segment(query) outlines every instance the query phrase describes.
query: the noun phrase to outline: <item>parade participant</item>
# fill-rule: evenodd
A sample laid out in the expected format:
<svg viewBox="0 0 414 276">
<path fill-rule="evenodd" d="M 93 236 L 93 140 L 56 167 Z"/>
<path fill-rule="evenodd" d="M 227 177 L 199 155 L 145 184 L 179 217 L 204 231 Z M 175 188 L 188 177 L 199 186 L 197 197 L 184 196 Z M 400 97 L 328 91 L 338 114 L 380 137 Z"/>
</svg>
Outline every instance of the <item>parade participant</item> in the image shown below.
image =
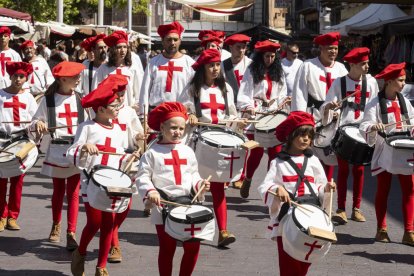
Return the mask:
<svg viewBox="0 0 414 276">
<path fill-rule="evenodd" d="M 9 61 L 20 62 L 22 61 L 20 55 L 14 50 L 9 47 L 9 43 L 11 34 L 11 32 L 10 28 L 1 25 L 0 30 L 0 85 L 0 89 L 3 88 L 8 87 L 10 84 L 10 77 L 7 72 L 6 67 L 6 63 Z"/>
<path fill-rule="evenodd" d="M 27 135 L 27 124 L 20 123 L 20 121 L 31 121 L 32 117 L 36 113 L 37 105 L 32 95 L 24 90 L 23 86 L 29 75 L 33 72 L 33 68 L 31 64 L 23 62 L 7 62 L 6 67 L 7 73 L 11 78 L 11 82 L 10 86 L 0 90 L 0 115 L 2 121 L 7 121 L 11 123 L 0 123 L 0 145 L 3 145 L 5 141 L 23 135 Z M 20 211 L 23 182 L 25 174 L 21 174 L 8 178 L 0 178 L 0 232 L 6 228 L 10 230 L 20 230 L 20 226 L 16 222 L 18 218 Z M 10 182 L 9 197 L 8 203 L 6 198 L 7 192 L 7 183 Z"/>
<path fill-rule="evenodd" d="M 71 270 L 74 276 L 83 275 L 84 269 L 85 258 L 87 251 L 87 247 L 98 230 L 100 229 L 99 254 L 96 269 L 96 275 L 109 275 L 106 266 L 108 255 L 110 250 L 112 237 L 115 225 L 116 213 L 99 210 L 92 206 L 88 197 L 87 188 L 89 180 L 88 176 L 96 165 L 108 166 L 117 169 L 121 169 L 130 158 L 134 158 L 135 152 L 132 157 L 124 152 L 128 145 L 127 136 L 118 124 L 114 124 L 113 121 L 118 115 L 119 109 L 123 103 L 119 95 L 124 93 L 126 84 L 118 81 L 111 81 L 99 86 L 89 94 L 82 99 L 82 108 L 92 108 L 96 115 L 93 120 L 89 120 L 81 124 L 77 131 L 73 145 L 67 150 L 67 155 L 74 165 L 84 172 L 81 177 L 81 191 L 87 218 L 87 222 L 83 230 L 78 249 L 75 250 L 72 256 Z M 112 155 L 109 153 L 120 153 L 120 155 Z"/>
<path fill-rule="evenodd" d="M 78 85 L 81 71 L 86 68 L 80 63 L 64 61 L 60 63 L 53 68 L 52 73 L 55 80 L 45 92 L 45 96 L 41 101 L 31 124 L 31 130 L 36 132 L 36 140 L 45 139 L 44 134 L 50 134 L 51 140 L 47 145 L 47 149 L 45 159 L 42 166 L 41 174 L 52 177 L 53 186 L 52 203 L 52 213 L 53 219 L 52 228 L 49 237 L 49 241 L 55 243 L 60 242 L 62 210 L 65 192 L 68 206 L 67 211 L 67 241 L 66 248 L 71 251 L 77 247 L 77 242 L 75 237 L 79 207 L 79 203 L 80 171 L 70 162 L 64 157 L 62 152 L 56 150 L 54 145 L 60 145 L 65 144 L 68 148 L 72 142 L 77 129 L 77 125 L 85 120 L 86 114 L 80 104 L 80 95 L 74 91 Z"/>
<path fill-rule="evenodd" d="M 190 83 L 189 87 L 178 100 L 184 104 L 188 109 L 190 114 L 189 118 L 189 122 L 193 127 L 198 122 L 217 124 L 221 120 L 230 116 L 237 117 L 237 112 L 234 104 L 232 88 L 225 82 L 220 66 L 221 60 L 220 52 L 216 49 L 203 50 L 197 61 L 192 65 L 196 73 Z M 224 183 L 216 182 L 212 182 L 211 191 L 213 199 L 213 206 L 216 216 L 219 231 L 220 230 L 218 242 L 219 248 L 225 246 L 235 241 L 235 236 L 227 230 L 227 206 L 224 188 Z"/>
<path fill-rule="evenodd" d="M 221 57 L 222 61 L 223 61 L 231 57 L 231 53 L 226 50 L 223 48 L 225 39 L 225 32 L 217 30 L 204 30 L 199 32 L 198 38 L 203 44 L 203 41 L 211 37 L 212 36 L 217 38 L 220 40 L 216 44 L 221 54 Z M 205 49 L 209 49 L 207 48 L 203 46 Z M 196 57 L 195 61 L 197 59 Z"/>
<path fill-rule="evenodd" d="M 151 219 L 156 228 L 159 244 L 158 266 L 160 276 L 168 276 L 172 275 L 173 258 L 175 253 L 177 241 L 166 233 L 163 221 L 162 214 L 163 205 L 161 201 L 163 199 L 161 195 L 166 195 L 172 200 L 177 197 L 189 196 L 193 197 L 204 183 L 205 187 L 197 199 L 204 201 L 204 193 L 210 189 L 210 182 L 202 180 L 198 172 L 198 167 L 196 158 L 192 149 L 180 142 L 184 132 L 186 122 L 188 118 L 186 109 L 180 102 L 166 102 L 161 104 L 149 113 L 148 122 L 149 127 L 157 131 L 161 131 L 162 136 L 159 141 L 155 144 L 143 155 L 141 159 L 136 181 L 140 195 L 145 201 L 149 201 L 153 204 Z M 198 257 L 200 245 L 200 241 L 183 241 L 184 253 L 181 262 L 179 276 L 189 276 L 193 273 Z M 177 169 L 176 164 L 180 164 Z"/>
<path fill-rule="evenodd" d="M 273 240 L 277 241 L 279 261 L 279 271 L 281 276 L 291 275 L 300 276 L 306 275 L 311 264 L 297 260 L 287 254 L 283 247 L 282 237 L 279 227 L 281 227 L 279 217 L 282 207 L 285 202 L 290 205 L 292 200 L 296 201 L 304 197 L 311 195 L 318 198 L 312 198 L 322 204 L 324 193 L 336 188 L 334 182 L 327 184 L 327 180 L 322 166 L 317 157 L 313 156 L 310 148 L 312 140 L 315 134 L 314 125 L 315 125 L 313 116 L 305 112 L 299 111 L 295 111 L 290 113 L 286 120 L 281 123 L 276 129 L 276 136 L 279 141 L 286 142 L 286 146 L 271 163 L 270 168 L 263 182 L 258 188 L 259 194 L 266 205 L 269 208 L 270 220 L 268 228 L 268 237 Z M 300 182 L 297 188 L 297 182 L 299 175 L 288 161 L 288 159 L 292 160 L 302 171 L 309 183 Z M 278 195 L 274 197 L 271 192 Z"/>
<path fill-rule="evenodd" d="M 334 113 L 337 113 L 335 120 L 339 120 L 338 127 L 351 124 L 359 124 L 362 120 L 366 103 L 377 96 L 378 92 L 378 85 L 376 79 L 368 74 L 370 49 L 363 47 L 361 48 L 355 48 L 345 55 L 343 60 L 349 64 L 350 68 L 349 74 L 335 80 L 328 92 L 325 102 L 321 107 L 322 123 L 324 125 L 330 124 L 334 119 Z M 347 223 L 347 216 L 345 211 L 347 188 L 347 181 L 349 173 L 349 163 L 337 154 L 338 166 L 338 196 L 337 201 L 338 205 L 338 209 L 332 219 L 339 224 L 343 224 Z M 366 220 L 360 210 L 364 180 L 364 165 L 354 164 L 352 169 L 353 181 L 353 207 L 351 219 L 360 222 L 365 222 Z M 343 98 L 355 92 L 358 93 L 351 97 L 341 106 L 337 103 L 343 99 Z M 341 108 L 338 112 L 334 110 Z"/>
<path fill-rule="evenodd" d="M 297 110 L 306 111 L 312 114 L 316 120 L 320 119 L 319 109 L 325 99 L 326 95 L 334 80 L 347 74 L 348 73 L 345 67 L 342 63 L 335 61 L 338 54 L 338 46 L 340 38 L 340 34 L 337 32 L 333 32 L 322 35 L 316 37 L 313 42 L 319 46 L 320 54 L 318 57 L 305 61 L 299 69 L 296 76 L 293 89 L 291 110 L 295 111 Z M 333 166 L 324 165 L 325 171 L 329 180 L 332 178 L 334 170 Z"/>
<path fill-rule="evenodd" d="M 284 73 L 285 73 L 287 86 L 287 95 L 290 96 L 292 95 L 295 78 L 298 71 L 303 62 L 303 61 L 298 58 L 299 52 L 299 46 L 295 43 L 291 42 L 287 44 L 286 55 L 286 57 L 282 58 L 281 62 Z"/>
<path fill-rule="evenodd" d="M 190 81 L 194 73 L 191 65 L 195 62 L 192 58 L 179 52 L 179 48 L 181 43 L 181 37 L 184 29 L 177 21 L 173 23 L 159 26 L 157 31 L 162 40 L 163 49 L 162 53 L 151 59 L 145 71 L 139 102 L 140 108 L 139 113 L 144 114 L 144 106 L 146 106 L 146 112 L 148 112 L 163 102 L 171 101 L 175 102 L 185 87 Z"/>
<path fill-rule="evenodd" d="M 262 108 L 266 108 L 270 111 L 276 110 L 280 104 L 287 100 L 287 91 L 285 78 L 277 52 L 280 48 L 280 44 L 267 40 L 257 42 L 255 46 L 255 55 L 252 62 L 244 75 L 241 83 L 237 100 L 237 105 L 240 111 L 248 116 L 255 115 L 256 109 L 255 99 L 259 99 L 262 103 Z M 264 147 L 258 147 L 250 151 L 246 166 L 246 175 L 240 190 L 241 197 L 248 198 L 252 179 L 264 153 Z M 268 167 L 280 149 L 280 147 L 267 148 L 267 152 L 269 157 Z M 245 129 L 246 135 L 250 140 L 254 140 L 254 127 L 251 125 Z M 273 100 L 275 102 L 269 106 L 267 104 Z"/>
<path fill-rule="evenodd" d="M 131 52 L 129 48 L 127 34 L 123 31 L 116 31 L 102 40 L 109 47 L 108 52 L 108 62 L 103 64 L 99 67 L 94 75 L 92 89 L 96 88 L 100 82 L 104 80 L 109 74 L 121 74 L 127 76 L 128 80 L 127 90 L 125 98 L 125 104 L 135 108 L 138 100 L 142 82 L 142 76 L 139 69 L 132 63 Z"/>
<path fill-rule="evenodd" d="M 205 50 L 210 49 L 216 49 L 220 51 L 221 50 L 220 46 L 221 42 L 221 39 L 212 35 L 208 35 L 206 38 L 201 41 L 201 45 Z"/>
<path fill-rule="evenodd" d="M 400 93 L 405 85 L 406 74 L 405 69 L 405 62 L 398 64 L 390 64 L 381 72 L 374 77 L 385 81 L 385 86 L 378 94 L 378 96 L 374 98 L 366 105 L 363 120 L 360 126 L 361 133 L 371 147 L 375 145 L 371 166 L 372 175 L 377 175 L 377 190 L 375 200 L 375 208 L 377 220 L 377 232 L 375 237 L 375 241 L 389 243 L 390 239 L 388 235 L 386 219 L 387 205 L 387 200 L 391 185 L 392 174 L 383 168 L 383 164 L 382 160 L 389 163 L 392 161 L 390 156 L 383 156 L 383 150 L 385 146 L 384 134 L 388 137 L 398 134 L 403 134 L 410 129 L 411 137 L 413 130 L 412 128 L 413 120 L 414 110 L 409 101 Z M 404 235 L 402 239 L 402 243 L 407 245 L 414 246 L 414 185 L 411 171 L 407 174 L 397 174 L 400 184 L 402 192 L 402 206 L 404 222 Z M 406 121 L 398 123 L 403 117 Z M 389 126 L 386 125 L 390 123 L 396 123 Z M 403 163 L 408 162 L 404 160 Z"/>
<path fill-rule="evenodd" d="M 88 52 L 88 59 L 82 63 L 86 68 L 81 73 L 81 79 L 80 83 L 79 88 L 80 93 L 84 96 L 88 94 L 92 91 L 92 87 L 93 79 L 95 75 L 98 68 L 107 61 L 107 46 L 103 40 L 106 36 L 105 34 L 99 34 L 99 35 L 88 38 L 83 41 L 80 45 L 83 48 Z"/>
</svg>

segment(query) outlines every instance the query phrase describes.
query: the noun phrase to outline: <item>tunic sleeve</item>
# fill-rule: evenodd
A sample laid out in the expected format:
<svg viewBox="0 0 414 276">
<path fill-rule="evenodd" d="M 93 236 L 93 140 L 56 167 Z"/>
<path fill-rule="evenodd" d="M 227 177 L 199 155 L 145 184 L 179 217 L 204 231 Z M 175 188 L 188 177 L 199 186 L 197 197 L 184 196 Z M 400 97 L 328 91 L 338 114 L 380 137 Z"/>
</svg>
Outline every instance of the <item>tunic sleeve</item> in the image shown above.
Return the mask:
<svg viewBox="0 0 414 276">
<path fill-rule="evenodd" d="M 145 203 L 149 193 L 152 191 L 156 191 L 156 190 L 153 184 L 152 180 L 154 164 L 154 157 L 151 151 L 148 151 L 142 156 L 140 160 L 138 172 L 136 176 L 136 186 L 137 184 L 139 194 L 142 198 Z"/>
<path fill-rule="evenodd" d="M 250 71 L 250 67 L 248 67 L 244 75 L 241 83 L 240 86 L 237 98 L 237 106 L 240 110 L 244 110 L 250 108 L 254 108 L 253 93 L 254 88 L 253 79 L 252 75 Z"/>
<path fill-rule="evenodd" d="M 74 142 L 70 148 L 68 150 L 66 154 L 67 158 L 74 164 L 74 166 L 81 170 L 85 169 L 90 166 L 89 165 L 93 157 L 85 152 L 82 155 L 82 147 L 87 143 L 88 133 L 89 129 L 85 123 L 82 123 L 77 129 L 77 131 L 75 137 Z"/>
<path fill-rule="evenodd" d="M 275 159 L 271 162 L 269 171 L 267 173 L 265 178 L 258 188 L 259 193 L 264 203 L 268 206 L 270 214 L 273 216 L 278 214 L 280 210 L 281 205 L 281 201 L 279 199 L 275 198 L 273 194 L 269 193 L 269 191 L 275 192 L 278 187 L 283 186 L 276 183 L 277 175 L 277 171 L 276 160 L 278 159 Z"/>
<path fill-rule="evenodd" d="M 304 62 L 300 67 L 295 78 L 294 86 L 292 94 L 292 99 L 291 110 L 294 111 L 306 111 L 307 107 L 308 98 L 307 77 L 307 62 Z"/>
<path fill-rule="evenodd" d="M 364 138 L 369 146 L 374 146 L 376 142 L 377 136 L 377 131 L 370 132 L 372 126 L 378 123 L 379 121 L 377 115 L 377 109 L 379 105 L 379 101 L 377 96 L 376 98 L 372 100 L 366 105 L 363 119 L 360 125 L 360 132 L 361 134 Z"/>
</svg>

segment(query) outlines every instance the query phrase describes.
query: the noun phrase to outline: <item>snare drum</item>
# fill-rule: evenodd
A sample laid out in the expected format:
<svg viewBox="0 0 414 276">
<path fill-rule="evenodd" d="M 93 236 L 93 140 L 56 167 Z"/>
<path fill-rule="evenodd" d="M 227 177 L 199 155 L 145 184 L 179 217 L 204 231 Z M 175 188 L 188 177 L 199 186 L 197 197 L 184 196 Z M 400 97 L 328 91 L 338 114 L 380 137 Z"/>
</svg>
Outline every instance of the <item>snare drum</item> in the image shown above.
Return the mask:
<svg viewBox="0 0 414 276">
<path fill-rule="evenodd" d="M 193 137 L 193 147 L 198 163 L 198 167 L 201 177 L 205 179 L 210 175 L 212 176 L 211 181 L 214 182 L 234 182 L 239 181 L 244 164 L 246 154 L 246 150 L 242 149 L 241 145 L 246 142 L 246 138 L 237 133 L 227 129 L 222 129 L 217 128 L 213 129 L 206 129 L 201 131 L 195 130 Z"/>
<path fill-rule="evenodd" d="M 277 126 L 281 123 L 287 118 L 288 114 L 284 112 L 277 112 L 276 114 L 270 115 L 265 115 L 259 118 L 257 123 L 255 125 L 255 132 L 254 137 L 255 141 L 259 143 L 261 147 L 266 148 L 274 147 L 281 144 L 275 137 L 275 130 Z"/>
<path fill-rule="evenodd" d="M 355 124 L 351 125 L 345 125 L 339 128 L 332 142 L 332 147 L 335 153 L 339 155 L 343 159 L 349 162 L 350 164 L 363 165 L 370 165 L 374 149 L 375 148 L 368 146 L 365 140 L 360 133 L 359 129 L 359 125 Z"/>
<path fill-rule="evenodd" d="M 338 165 L 336 156 L 332 149 L 331 142 L 335 135 L 337 127 L 335 122 L 327 125 L 328 126 L 323 126 L 321 122 L 317 122 L 316 125 L 316 133 L 315 138 L 313 144 L 313 152 L 325 165 L 334 166 Z"/>
<path fill-rule="evenodd" d="M 66 137 L 51 139 L 50 142 L 47 152 L 46 157 L 46 162 L 57 165 L 61 167 L 67 168 L 73 165 L 73 161 L 66 157 L 67 150 L 68 150 L 73 143 L 73 141 L 74 137 Z"/>
<path fill-rule="evenodd" d="M 383 168 L 388 172 L 392 174 L 410 175 L 414 173 L 414 137 L 402 136 L 394 136 L 386 138 L 383 146 L 383 150 L 380 155 L 378 162 L 379 166 Z"/>
<path fill-rule="evenodd" d="M 308 227 L 315 227 L 330 232 L 334 233 L 334 227 L 327 214 L 320 208 L 314 205 L 308 204 L 300 204 L 304 207 L 312 211 L 312 213 L 301 208 L 291 208 L 286 216 L 285 215 L 280 223 L 281 225 L 283 248 L 285 252 L 295 259 L 304 262 L 311 263 L 321 260 L 328 252 L 331 245 L 331 241 L 329 241 L 313 237 L 308 234 Z"/>
<path fill-rule="evenodd" d="M 38 158 L 38 151 L 36 145 L 30 140 L 26 137 L 16 137 L 3 144 L 1 148 L 4 152 L 0 152 L 0 177 L 5 178 L 17 176 L 22 174 L 28 171 L 36 162 Z"/>
<path fill-rule="evenodd" d="M 131 179 L 128 175 L 121 171 L 110 167 L 97 165 L 93 168 L 89 177 L 87 188 L 87 195 L 89 203 L 93 208 L 103 211 L 117 213 L 121 213 L 125 211 L 129 204 L 131 196 L 136 193 L 136 188 L 133 184 Z"/>
<path fill-rule="evenodd" d="M 165 222 L 165 230 L 172 238 L 182 241 L 199 241 L 204 240 L 213 241 L 215 233 L 215 222 L 213 212 L 210 208 L 199 205 L 192 205 L 188 207 L 181 206 L 172 208 L 168 213 Z"/>
</svg>

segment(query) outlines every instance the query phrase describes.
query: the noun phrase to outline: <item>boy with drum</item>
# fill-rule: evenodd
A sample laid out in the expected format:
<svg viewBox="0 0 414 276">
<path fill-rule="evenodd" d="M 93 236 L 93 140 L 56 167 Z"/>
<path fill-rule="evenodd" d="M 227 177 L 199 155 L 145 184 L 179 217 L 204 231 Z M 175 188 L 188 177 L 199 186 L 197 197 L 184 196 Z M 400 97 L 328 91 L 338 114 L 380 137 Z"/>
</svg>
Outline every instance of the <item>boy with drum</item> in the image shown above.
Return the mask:
<svg viewBox="0 0 414 276">
<path fill-rule="evenodd" d="M 21 136 L 27 136 L 26 129 L 28 125 L 22 122 L 26 121 L 30 122 L 37 109 L 37 105 L 32 95 L 28 91 L 23 89 L 23 85 L 27 81 L 27 77 L 33 72 L 33 68 L 31 64 L 23 62 L 8 62 L 6 65 L 7 72 L 11 79 L 11 85 L 0 90 L 0 117 L 2 122 L 0 124 L 0 145 L 2 146 L 7 142 L 14 138 Z M 7 177 L 0 177 L 0 232 L 6 228 L 10 230 L 21 230 L 16 221 L 19 215 L 23 184 L 25 173 Z M 9 200 L 8 203 L 6 198 L 7 192 L 7 184 L 10 180 Z M 0 153 L 3 155 L 8 153 L 2 153 L 0 148 Z"/>
<path fill-rule="evenodd" d="M 375 206 L 377 221 L 377 232 L 375 238 L 376 241 L 386 243 L 391 242 L 387 232 L 386 214 L 387 208 L 387 200 L 391 185 L 392 174 L 397 175 L 399 180 L 402 192 L 402 206 L 404 221 L 404 235 L 402 239 L 402 243 L 414 247 L 414 188 L 412 172 L 412 166 L 407 165 L 412 161 L 412 147 L 406 150 L 406 154 L 402 152 L 393 157 L 393 150 L 389 151 L 388 141 L 399 136 L 401 141 L 408 143 L 413 135 L 413 122 L 414 110 L 409 101 L 400 93 L 405 85 L 406 74 L 405 69 L 405 62 L 398 64 L 390 64 L 374 78 L 385 80 L 385 86 L 372 101 L 367 104 L 365 111 L 363 120 L 360 126 L 361 133 L 371 147 L 375 145 L 371 166 L 372 175 L 377 175 L 377 191 L 375 201 Z"/>
<path fill-rule="evenodd" d="M 336 79 L 333 83 L 329 90 L 324 103 L 320 108 L 320 112 L 322 116 L 322 124 L 325 126 L 332 123 L 339 127 L 354 124 L 356 130 L 363 118 L 364 108 L 369 101 L 377 96 L 379 90 L 377 82 L 368 72 L 369 66 L 369 58 L 370 50 L 365 47 L 352 49 L 348 54 L 344 56 L 343 60 L 349 64 L 350 68 L 348 75 Z M 339 224 L 343 224 L 347 223 L 347 216 L 345 211 L 347 188 L 347 181 L 349 174 L 349 165 L 353 164 L 352 172 L 353 178 L 353 207 L 351 219 L 358 222 L 365 222 L 366 220 L 360 210 L 364 180 L 364 164 L 348 163 L 352 160 L 345 160 L 337 153 L 338 167 L 338 199 L 337 197 L 338 208 L 332 220 Z"/>
<path fill-rule="evenodd" d="M 270 218 L 270 222 L 268 226 L 268 237 L 277 241 L 278 249 L 280 275 L 283 276 L 289 275 L 302 276 L 306 275 L 311 263 L 295 259 L 288 254 L 283 247 L 283 240 L 282 226 L 278 224 L 284 222 L 282 218 L 286 213 L 291 201 L 300 201 L 304 198 L 312 199 L 313 202 L 322 203 L 324 196 L 324 192 L 328 192 L 335 189 L 335 182 L 328 183 L 322 166 L 318 158 L 312 155 L 310 148 L 315 132 L 314 127 L 315 125 L 313 116 L 308 113 L 300 111 L 295 111 L 290 113 L 286 120 L 281 123 L 276 129 L 276 138 L 280 141 L 287 144 L 271 163 L 270 168 L 263 182 L 258 188 L 258 190 L 264 202 L 269 208 Z M 303 177 L 302 179 L 296 170 L 300 171 Z M 296 168 L 292 167 L 296 164 Z"/>
<path fill-rule="evenodd" d="M 198 164 L 193 150 L 189 147 L 181 143 L 182 138 L 188 117 L 186 108 L 180 102 L 166 102 L 161 104 L 149 113 L 148 124 L 150 128 L 157 131 L 161 131 L 162 136 L 141 158 L 136 182 L 138 186 L 139 194 L 143 197 L 144 202 L 149 201 L 153 204 L 151 217 L 152 223 L 155 224 L 160 246 L 158 258 L 159 275 L 166 276 L 172 275 L 172 271 L 173 259 L 176 248 L 176 240 L 166 233 L 162 216 L 163 206 L 161 196 L 165 199 L 167 197 L 171 201 L 176 201 L 180 198 L 187 197 L 187 199 L 197 194 L 200 188 L 204 185 L 204 189 L 197 198 L 204 201 L 204 193 L 210 189 L 210 182 L 202 180 L 198 172 Z M 183 241 L 184 254 L 181 263 L 179 276 L 190 276 L 195 268 L 199 252 L 200 245 L 200 241 Z"/>
</svg>

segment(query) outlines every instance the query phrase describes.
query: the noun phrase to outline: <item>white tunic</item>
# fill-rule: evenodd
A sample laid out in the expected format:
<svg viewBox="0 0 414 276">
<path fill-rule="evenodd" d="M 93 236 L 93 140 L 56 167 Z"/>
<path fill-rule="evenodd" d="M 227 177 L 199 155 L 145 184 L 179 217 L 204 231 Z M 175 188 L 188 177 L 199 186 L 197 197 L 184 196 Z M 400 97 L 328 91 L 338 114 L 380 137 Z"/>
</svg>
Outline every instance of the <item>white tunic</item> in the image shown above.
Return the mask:
<svg viewBox="0 0 414 276">
<path fill-rule="evenodd" d="M 9 62 L 21 62 L 22 60 L 19 54 L 14 50 L 10 48 L 9 49 L 1 51 L 0 52 L 0 77 L 1 75 L 0 81 L 1 79 L 0 85 L 0 89 L 5 88 L 9 86 L 11 82 L 10 77 L 6 70 L 6 63 Z"/>
<path fill-rule="evenodd" d="M 161 190 L 170 197 L 179 196 L 183 196 L 197 193 L 202 180 L 198 172 L 198 164 L 194 153 L 192 149 L 186 145 L 170 143 L 166 144 L 155 143 L 141 158 L 136 182 L 140 196 L 146 201 L 149 193 L 157 189 Z M 152 210 L 151 219 L 152 223 L 158 225 L 163 224 L 161 212 L 162 207 L 153 206 Z M 200 195 L 199 200 L 204 200 L 204 196 Z"/>
<path fill-rule="evenodd" d="M 223 61 L 231 57 L 231 53 L 228 51 L 224 49 L 221 49 L 221 61 Z"/>
<path fill-rule="evenodd" d="M 237 81 L 239 87 L 240 87 L 243 77 L 249 65 L 251 64 L 252 60 L 246 56 L 244 56 L 244 57 L 239 63 L 235 64 L 233 64 L 233 69 L 235 77 Z M 224 69 L 223 62 L 221 64 L 221 71 L 222 69 L 224 74 Z M 227 77 L 225 76 L 227 75 L 223 74 L 225 78 Z"/>
<path fill-rule="evenodd" d="M 122 131 L 126 133 L 128 142 L 128 146 L 127 148 L 131 150 L 135 150 L 138 144 L 137 145 L 136 135 L 144 133 L 143 128 L 137 114 L 135 110 L 129 106 L 124 106 L 120 108 L 117 119 L 113 120 L 113 123 L 118 124 Z"/>
<path fill-rule="evenodd" d="M 281 64 L 286 77 L 287 89 L 287 94 L 288 96 L 292 95 L 293 88 L 296 75 L 300 67 L 303 63 L 303 61 L 297 58 L 296 58 L 292 61 L 291 61 L 286 58 L 281 59 Z"/>
<path fill-rule="evenodd" d="M 82 63 L 85 67 L 84 71 L 83 69 L 80 75 L 81 76 L 79 85 L 78 86 L 78 92 L 82 94 L 84 96 L 88 95 L 91 92 L 89 88 L 90 86 L 89 79 L 92 79 L 91 84 L 91 88 L 93 89 L 93 79 L 95 75 L 97 70 L 99 67 L 92 66 L 91 71 L 89 68 L 89 67 L 91 63 L 89 60 L 86 60 Z M 92 73 L 92 77 L 90 78 L 90 73 L 91 72 Z"/>
<path fill-rule="evenodd" d="M 38 55 L 34 60 L 30 62 L 32 65 L 34 70 L 32 74 L 28 76 L 27 84 L 29 85 L 30 91 L 33 95 L 37 95 L 45 92 L 46 90 L 55 80 L 48 64 L 44 58 Z"/>
</svg>

